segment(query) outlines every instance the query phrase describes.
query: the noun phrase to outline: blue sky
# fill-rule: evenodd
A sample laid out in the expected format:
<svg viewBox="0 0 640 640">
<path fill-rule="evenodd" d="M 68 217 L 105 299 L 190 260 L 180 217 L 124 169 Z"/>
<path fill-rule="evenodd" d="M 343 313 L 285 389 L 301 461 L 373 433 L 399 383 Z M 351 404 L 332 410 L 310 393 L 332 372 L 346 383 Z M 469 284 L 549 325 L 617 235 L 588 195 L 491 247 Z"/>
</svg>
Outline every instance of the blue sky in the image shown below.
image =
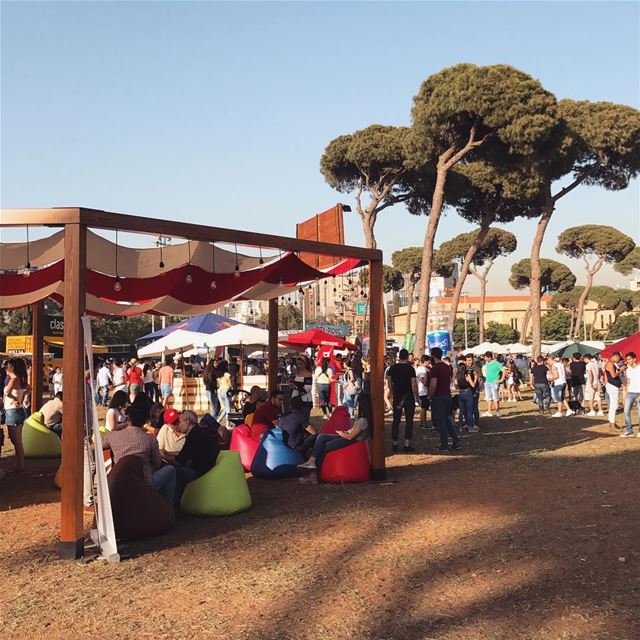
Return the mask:
<svg viewBox="0 0 640 640">
<path fill-rule="evenodd" d="M 294 235 L 295 223 L 340 201 L 352 204 L 352 196 L 335 193 L 324 181 L 317 166 L 324 147 L 335 136 L 374 124 L 409 124 L 411 101 L 424 78 L 444 67 L 460 62 L 513 64 L 534 76 L 559 97 L 620 102 L 640 108 L 640 4 L 609 2 L 286 3 L 92 2 L 2 2 L 2 82 L 1 203 L 3 207 L 84 206 L 135 214 Z M 640 191 L 637 179 L 628 190 L 616 194 L 595 188 L 580 188 L 560 202 L 548 232 L 542 255 L 556 259 L 555 238 L 564 227 L 587 223 L 612 224 L 640 242 Z M 397 248 L 422 244 L 426 221 L 398 207 L 382 213 L 375 233 L 387 257 Z M 471 228 L 451 211 L 441 222 L 437 243 Z M 515 259 L 527 256 L 535 224 L 523 221 L 510 226 L 520 241 Z M 511 259 L 497 262 L 489 293 L 511 293 L 506 281 Z M 347 242 L 363 244 L 359 219 L 353 214 L 345 217 Z M 609 269 L 602 273 L 601 282 L 626 283 Z M 4 240 L 20 238 L 23 232 L 4 233 Z"/>
</svg>

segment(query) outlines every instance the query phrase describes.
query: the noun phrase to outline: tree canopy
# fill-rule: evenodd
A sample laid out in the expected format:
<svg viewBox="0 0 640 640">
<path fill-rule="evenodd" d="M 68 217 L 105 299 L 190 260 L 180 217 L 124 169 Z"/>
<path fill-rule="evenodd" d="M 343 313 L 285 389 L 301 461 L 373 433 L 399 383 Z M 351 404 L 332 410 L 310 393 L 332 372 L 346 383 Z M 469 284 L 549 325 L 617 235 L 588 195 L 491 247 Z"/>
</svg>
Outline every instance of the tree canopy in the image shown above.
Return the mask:
<svg viewBox="0 0 640 640">
<path fill-rule="evenodd" d="M 394 252 L 391 257 L 392 266 L 402 273 L 407 275 L 416 281 L 420 279 L 420 271 L 422 259 L 422 247 L 408 247 Z"/>
<path fill-rule="evenodd" d="M 517 247 L 517 239 L 515 235 L 508 231 L 498 228 L 490 228 L 486 236 L 473 257 L 472 263 L 477 266 L 481 266 L 490 259 L 494 260 L 501 256 L 505 256 L 514 252 Z M 470 244 L 474 242 L 481 230 L 476 229 L 470 232 L 460 234 L 440 245 L 439 250 L 443 260 L 459 261 L 463 259 Z"/>
<path fill-rule="evenodd" d="M 383 289 L 386 294 L 392 291 L 400 291 L 404 285 L 404 278 L 402 273 L 397 269 L 389 265 L 383 265 Z M 369 283 L 369 271 L 368 267 L 365 267 L 359 271 L 359 282 L 361 287 L 367 287 Z"/>
<path fill-rule="evenodd" d="M 487 323 L 485 330 L 485 340 L 492 342 L 496 342 L 503 345 L 514 343 L 519 339 L 519 332 L 507 324 L 492 321 Z"/>
<path fill-rule="evenodd" d="M 568 291 L 574 287 L 576 282 L 576 277 L 566 265 L 551 259 L 541 259 L 541 287 L 543 293 Z M 509 283 L 514 289 L 521 290 L 529 287 L 531 280 L 531 260 L 527 258 L 514 263 L 511 268 L 511 275 L 509 279 Z"/>
<path fill-rule="evenodd" d="M 607 338 L 612 340 L 624 338 L 632 335 L 639 331 L 639 316 L 634 314 L 626 314 L 618 317 L 613 325 L 611 325 Z"/>
<path fill-rule="evenodd" d="M 571 317 L 567 312 L 559 309 L 553 309 L 546 314 L 542 319 L 542 336 L 544 340 L 565 340 L 570 335 L 571 327 Z"/>
<path fill-rule="evenodd" d="M 587 258 L 592 255 L 597 261 L 606 262 L 620 262 L 635 248 L 635 241 L 630 237 L 611 226 L 590 224 L 568 228 L 559 235 L 556 250 L 573 258 Z"/>
<path fill-rule="evenodd" d="M 635 270 L 640 270 L 640 246 L 636 246 L 633 250 L 626 255 L 621 261 L 615 263 L 613 267 L 616 271 L 624 275 L 630 275 Z"/>
</svg>

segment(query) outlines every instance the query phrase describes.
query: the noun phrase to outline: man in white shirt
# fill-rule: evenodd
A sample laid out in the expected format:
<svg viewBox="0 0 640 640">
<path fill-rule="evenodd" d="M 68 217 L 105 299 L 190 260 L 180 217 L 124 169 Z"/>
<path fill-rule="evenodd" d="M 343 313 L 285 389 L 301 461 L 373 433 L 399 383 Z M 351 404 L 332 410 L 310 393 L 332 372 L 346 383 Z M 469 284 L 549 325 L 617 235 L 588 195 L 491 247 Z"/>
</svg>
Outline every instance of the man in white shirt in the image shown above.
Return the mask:
<svg viewBox="0 0 640 640">
<path fill-rule="evenodd" d="M 583 358 L 586 364 L 586 369 L 585 373 L 586 377 L 584 391 L 584 400 L 589 403 L 589 412 L 585 415 L 592 416 L 604 416 L 600 395 L 600 369 L 596 360 L 591 355 L 585 354 Z M 595 410 L 597 405 L 597 415 Z"/>
<path fill-rule="evenodd" d="M 103 362 L 96 375 L 97 391 L 97 396 L 98 404 L 106 407 L 108 405 L 109 387 L 113 383 L 110 370 L 105 361 Z"/>
<path fill-rule="evenodd" d="M 625 431 L 620 437 L 633 437 L 633 430 L 631 413 L 634 405 L 636 406 L 638 414 L 638 436 L 640 439 L 640 363 L 637 362 L 637 358 L 635 352 L 628 352 L 625 359 L 627 367 L 625 371 L 626 377 L 626 393 L 624 401 L 624 407 Z"/>
<path fill-rule="evenodd" d="M 566 417 L 570 416 L 574 413 L 570 408 L 567 401 L 565 400 L 566 382 L 566 370 L 560 357 L 556 356 L 551 365 L 551 371 L 553 379 L 553 384 L 551 388 L 551 392 L 553 401 L 556 402 L 558 407 L 556 413 L 554 413 L 552 417 L 562 417 L 563 415 L 562 411 L 563 407 L 566 409 Z"/>
<path fill-rule="evenodd" d="M 416 368 L 416 374 L 419 398 L 420 402 L 420 427 L 426 429 L 428 428 L 427 419 L 427 411 L 429 407 L 429 401 L 428 397 L 429 387 L 429 369 L 431 361 L 430 357 L 426 355 L 423 355 L 420 360 L 420 364 Z"/>
</svg>

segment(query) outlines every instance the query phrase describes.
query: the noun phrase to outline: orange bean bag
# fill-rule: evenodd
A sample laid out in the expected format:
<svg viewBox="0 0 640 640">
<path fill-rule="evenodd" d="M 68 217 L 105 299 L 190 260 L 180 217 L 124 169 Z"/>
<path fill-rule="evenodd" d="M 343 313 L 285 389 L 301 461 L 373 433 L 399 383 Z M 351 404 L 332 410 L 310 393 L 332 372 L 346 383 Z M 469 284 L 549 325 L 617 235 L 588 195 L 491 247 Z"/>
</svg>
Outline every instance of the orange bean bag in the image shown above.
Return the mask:
<svg viewBox="0 0 640 640">
<path fill-rule="evenodd" d="M 368 442 L 367 440 L 361 440 L 343 448 L 327 453 L 324 458 L 319 473 L 319 480 L 326 483 L 351 483 L 364 482 L 370 480 L 371 470 Z"/>
</svg>

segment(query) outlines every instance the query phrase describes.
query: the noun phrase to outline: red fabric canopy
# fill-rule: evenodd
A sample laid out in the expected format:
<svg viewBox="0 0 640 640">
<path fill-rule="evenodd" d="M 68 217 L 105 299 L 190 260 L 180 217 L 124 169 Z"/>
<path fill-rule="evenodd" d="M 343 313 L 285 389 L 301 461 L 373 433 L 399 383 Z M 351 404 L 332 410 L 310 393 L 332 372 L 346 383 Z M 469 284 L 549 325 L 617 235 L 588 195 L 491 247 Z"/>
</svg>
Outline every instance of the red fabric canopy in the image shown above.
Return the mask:
<svg viewBox="0 0 640 640">
<path fill-rule="evenodd" d="M 627 352 L 633 352 L 640 355 L 640 331 L 605 348 L 599 355 L 603 358 L 610 358 L 613 353 L 617 351 L 621 352 L 623 359 Z"/>
<path fill-rule="evenodd" d="M 317 346 L 331 346 L 340 349 L 348 348 L 353 350 L 357 349 L 355 345 L 338 336 L 335 336 L 319 328 L 315 328 L 306 331 L 294 334 L 290 334 L 285 340 L 279 341 L 284 345 L 295 345 L 308 347 Z"/>
</svg>

